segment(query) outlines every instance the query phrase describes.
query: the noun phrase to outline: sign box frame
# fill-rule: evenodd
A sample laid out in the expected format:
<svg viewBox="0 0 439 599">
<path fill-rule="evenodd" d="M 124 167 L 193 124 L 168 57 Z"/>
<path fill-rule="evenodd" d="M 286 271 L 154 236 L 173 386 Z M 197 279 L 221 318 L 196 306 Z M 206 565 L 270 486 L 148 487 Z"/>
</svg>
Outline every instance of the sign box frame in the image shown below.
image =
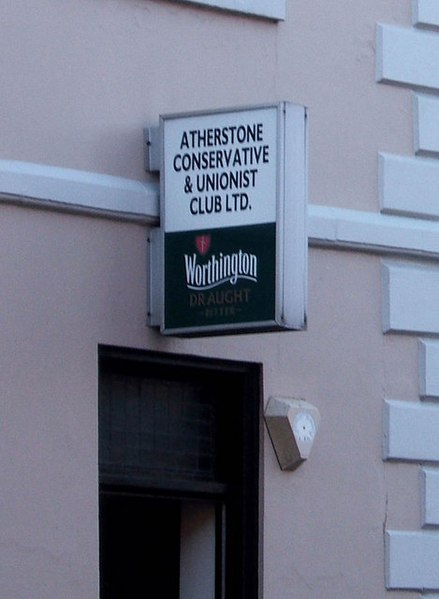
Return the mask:
<svg viewBox="0 0 439 599">
<path fill-rule="evenodd" d="M 308 243 L 306 225 L 308 170 L 307 108 L 288 102 L 199 112 L 164 115 L 160 117 L 160 228 L 152 229 L 149 238 L 149 257 L 150 273 L 148 325 L 159 326 L 163 335 L 197 336 L 274 331 L 302 330 L 306 327 Z M 196 322 L 184 313 L 191 308 L 183 306 L 181 320 L 176 315 L 180 300 L 172 299 L 179 284 L 175 277 L 176 256 L 170 252 L 190 235 L 197 237 L 210 236 L 236 239 L 242 231 L 244 238 L 254 237 L 257 246 L 259 230 L 270 230 L 270 224 L 274 231 L 273 296 L 265 284 L 264 299 L 259 301 L 262 318 L 234 314 L 229 320 L 225 317 Z M 194 201 L 190 211 L 191 192 L 184 190 L 186 184 L 193 184 L 194 173 L 189 166 L 189 157 L 183 169 L 182 154 L 186 152 L 189 156 L 200 151 L 188 133 L 192 131 L 204 131 L 201 141 L 206 141 L 205 133 L 208 129 L 221 131 L 215 140 L 231 149 L 228 137 L 232 130 L 234 122 L 235 134 L 240 123 L 260 123 L 259 158 L 261 162 L 261 145 L 267 145 L 266 162 L 246 171 L 256 171 L 249 180 L 249 174 L 244 181 L 250 189 L 234 203 L 221 187 L 218 202 L 222 209 L 215 213 L 212 198 L 205 196 L 212 212 L 200 214 L 203 210 L 198 201 Z M 216 150 L 224 150 L 214 143 L 201 151 L 208 152 L 213 151 L 213 168 L 206 169 L 211 173 L 225 172 L 215 164 Z M 265 309 L 265 299 L 274 304 Z M 232 289 L 232 284 L 228 280 L 223 285 Z M 235 297 L 243 297 L 235 291 Z M 254 255 L 241 253 L 245 257 Z M 168 289 L 164 289 L 168 278 Z"/>
</svg>

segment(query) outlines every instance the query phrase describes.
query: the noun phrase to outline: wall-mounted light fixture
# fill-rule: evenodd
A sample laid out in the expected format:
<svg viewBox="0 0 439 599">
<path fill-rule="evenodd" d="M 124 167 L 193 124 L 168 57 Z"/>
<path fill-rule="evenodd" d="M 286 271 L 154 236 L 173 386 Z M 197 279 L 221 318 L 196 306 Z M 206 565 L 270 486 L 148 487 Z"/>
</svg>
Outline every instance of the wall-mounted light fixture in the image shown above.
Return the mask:
<svg viewBox="0 0 439 599">
<path fill-rule="evenodd" d="M 317 408 L 304 400 L 281 397 L 271 397 L 265 410 L 265 420 L 278 461 L 282 470 L 294 470 L 305 460 L 309 457 L 320 422 L 320 416 Z"/>
</svg>

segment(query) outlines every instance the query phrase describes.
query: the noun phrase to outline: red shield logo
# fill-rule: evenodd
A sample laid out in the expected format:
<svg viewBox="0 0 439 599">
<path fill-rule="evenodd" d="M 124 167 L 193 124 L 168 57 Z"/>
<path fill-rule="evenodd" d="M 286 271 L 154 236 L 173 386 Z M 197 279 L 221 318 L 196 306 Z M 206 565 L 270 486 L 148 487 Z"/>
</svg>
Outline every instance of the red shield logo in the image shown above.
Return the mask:
<svg viewBox="0 0 439 599">
<path fill-rule="evenodd" d="M 209 251 L 211 243 L 211 236 L 206 234 L 202 235 L 200 235 L 195 237 L 195 243 L 197 250 L 200 255 L 204 255 Z"/>
</svg>

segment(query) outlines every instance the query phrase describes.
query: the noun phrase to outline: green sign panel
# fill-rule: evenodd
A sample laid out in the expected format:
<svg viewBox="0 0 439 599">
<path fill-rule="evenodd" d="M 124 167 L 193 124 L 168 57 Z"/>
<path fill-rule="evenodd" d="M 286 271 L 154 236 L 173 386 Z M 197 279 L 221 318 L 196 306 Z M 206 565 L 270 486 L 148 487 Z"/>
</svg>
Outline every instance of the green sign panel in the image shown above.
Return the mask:
<svg viewBox="0 0 439 599">
<path fill-rule="evenodd" d="M 275 314 L 275 292 L 276 250 L 275 223 L 268 224 L 184 232 L 165 233 L 165 323 L 171 329 L 202 330 L 203 327 L 223 329 L 226 324 L 234 328 L 262 322 L 274 322 Z"/>
</svg>

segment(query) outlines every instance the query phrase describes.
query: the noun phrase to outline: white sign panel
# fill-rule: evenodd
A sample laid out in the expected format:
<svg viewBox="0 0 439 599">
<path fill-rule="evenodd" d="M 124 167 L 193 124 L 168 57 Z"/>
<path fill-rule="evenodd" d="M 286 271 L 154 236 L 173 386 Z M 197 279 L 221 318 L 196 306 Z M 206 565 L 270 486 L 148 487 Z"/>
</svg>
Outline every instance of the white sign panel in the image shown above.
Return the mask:
<svg viewBox="0 0 439 599">
<path fill-rule="evenodd" d="M 166 231 L 194 230 L 209 227 L 226 227 L 276 221 L 277 175 L 277 158 L 278 142 L 277 138 L 278 114 L 276 106 L 257 109 L 172 119 L 166 119 L 163 124 L 164 144 L 164 193 L 166 198 L 173 198 L 172 202 L 164 204 L 163 220 Z"/>
</svg>

